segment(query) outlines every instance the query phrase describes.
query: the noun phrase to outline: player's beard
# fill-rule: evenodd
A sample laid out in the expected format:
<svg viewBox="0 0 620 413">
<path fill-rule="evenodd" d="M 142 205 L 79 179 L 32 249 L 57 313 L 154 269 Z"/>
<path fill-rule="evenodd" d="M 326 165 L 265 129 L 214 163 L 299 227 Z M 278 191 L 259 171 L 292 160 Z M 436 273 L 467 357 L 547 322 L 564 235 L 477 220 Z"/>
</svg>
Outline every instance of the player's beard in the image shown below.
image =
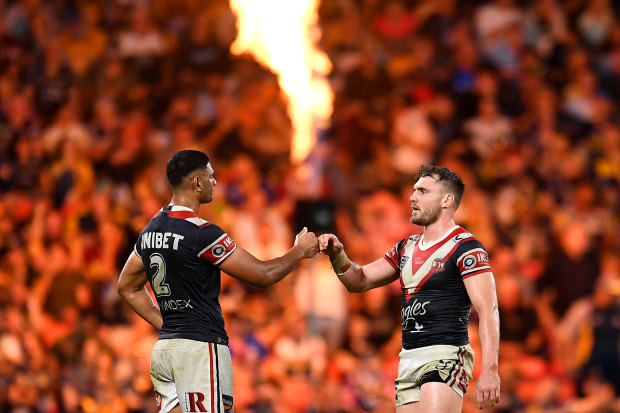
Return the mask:
<svg viewBox="0 0 620 413">
<path fill-rule="evenodd" d="M 419 215 L 416 216 L 412 215 L 411 218 L 411 222 L 416 225 L 425 226 L 431 225 L 437 221 L 441 213 L 441 207 L 438 203 L 435 207 L 427 209 L 423 211 L 419 209 Z"/>
</svg>

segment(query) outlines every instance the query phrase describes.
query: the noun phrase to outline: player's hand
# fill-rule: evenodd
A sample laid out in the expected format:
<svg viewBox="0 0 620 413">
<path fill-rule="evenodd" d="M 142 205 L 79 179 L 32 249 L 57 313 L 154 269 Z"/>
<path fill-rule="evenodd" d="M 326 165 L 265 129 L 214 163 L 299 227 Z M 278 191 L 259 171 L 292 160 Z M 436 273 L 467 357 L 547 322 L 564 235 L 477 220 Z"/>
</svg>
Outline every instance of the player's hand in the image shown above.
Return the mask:
<svg viewBox="0 0 620 413">
<path fill-rule="evenodd" d="M 319 245 L 319 251 L 323 254 L 331 257 L 339 253 L 343 250 L 343 244 L 339 240 L 334 234 L 324 234 L 318 237 Z"/>
<path fill-rule="evenodd" d="M 483 369 L 478 379 L 476 387 L 476 397 L 479 408 L 481 409 L 486 406 L 495 407 L 495 405 L 499 403 L 500 399 L 500 378 L 496 368 L 495 370 Z"/>
<path fill-rule="evenodd" d="M 296 236 L 294 246 L 301 245 L 304 249 L 304 258 L 310 258 L 314 257 L 317 253 L 319 249 L 319 245 L 318 240 L 316 236 L 313 232 L 309 232 L 305 226 Z"/>
</svg>

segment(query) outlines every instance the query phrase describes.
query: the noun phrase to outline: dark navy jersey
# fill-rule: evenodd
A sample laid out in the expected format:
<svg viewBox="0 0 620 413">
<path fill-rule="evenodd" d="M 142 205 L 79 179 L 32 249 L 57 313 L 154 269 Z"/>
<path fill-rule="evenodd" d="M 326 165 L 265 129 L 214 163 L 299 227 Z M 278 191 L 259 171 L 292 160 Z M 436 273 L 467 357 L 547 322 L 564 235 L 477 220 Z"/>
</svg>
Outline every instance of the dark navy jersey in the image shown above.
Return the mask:
<svg viewBox="0 0 620 413">
<path fill-rule="evenodd" d="M 420 235 L 415 235 L 402 240 L 392 247 L 384 257 L 400 274 L 402 294 L 401 314 L 402 320 L 402 345 L 404 349 L 412 349 L 432 345 L 450 345 L 461 346 L 469 343 L 468 332 L 468 321 L 472 304 L 466 290 L 463 279 L 483 273 L 491 271 L 487 252 L 476 238 L 461 227 L 455 226 L 444 238 L 425 247 L 420 246 Z"/>
<path fill-rule="evenodd" d="M 165 206 L 154 216 L 140 234 L 135 245 L 135 253 L 142 259 L 149 282 L 155 294 L 163 319 L 163 324 L 160 335 L 162 339 L 181 338 L 214 343 L 227 344 L 228 339 L 219 300 L 221 275 L 218 265 L 228 257 L 236 248 L 235 242 L 219 227 L 196 216 L 191 209 L 179 206 Z"/>
</svg>

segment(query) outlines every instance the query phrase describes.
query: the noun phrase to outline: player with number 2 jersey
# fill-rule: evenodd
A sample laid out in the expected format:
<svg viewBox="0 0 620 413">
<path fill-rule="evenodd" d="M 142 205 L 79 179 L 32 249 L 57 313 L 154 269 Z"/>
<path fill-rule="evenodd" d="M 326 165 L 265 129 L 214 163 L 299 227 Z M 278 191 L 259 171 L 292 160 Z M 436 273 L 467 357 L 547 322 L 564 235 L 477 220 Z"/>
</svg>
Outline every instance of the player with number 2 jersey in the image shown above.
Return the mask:
<svg viewBox="0 0 620 413">
<path fill-rule="evenodd" d="M 219 303 L 220 283 L 221 275 L 218 265 L 226 259 L 236 248 L 235 242 L 219 227 L 198 217 L 192 210 L 183 206 L 169 205 L 162 208 L 151 220 L 141 233 L 135 246 L 135 252 L 142 260 L 150 284 L 156 296 L 163 320 L 160 338 L 180 338 L 225 344 L 229 341 L 224 326 L 224 320 Z M 168 274 L 170 268 L 174 269 L 174 277 Z"/>
<path fill-rule="evenodd" d="M 198 217 L 200 205 L 212 201 L 216 182 L 208 156 L 200 151 L 187 150 L 175 153 L 167 164 L 166 174 L 173 194 L 171 203 L 160 210 L 142 231 L 119 277 L 118 292 L 138 315 L 160 330 L 160 337 L 153 349 L 150 372 L 159 413 L 188 413 L 193 412 L 234 413 L 232 363 L 224 321 L 219 301 L 221 270 L 234 277 L 257 286 L 268 286 L 280 280 L 290 273 L 302 259 L 314 257 L 318 250 L 318 241 L 315 235 L 304 228 L 297 236 L 293 247 L 282 256 L 266 261 L 260 260 L 237 245 L 222 228 Z M 155 306 L 146 287 L 148 281 L 158 301 Z"/>
</svg>

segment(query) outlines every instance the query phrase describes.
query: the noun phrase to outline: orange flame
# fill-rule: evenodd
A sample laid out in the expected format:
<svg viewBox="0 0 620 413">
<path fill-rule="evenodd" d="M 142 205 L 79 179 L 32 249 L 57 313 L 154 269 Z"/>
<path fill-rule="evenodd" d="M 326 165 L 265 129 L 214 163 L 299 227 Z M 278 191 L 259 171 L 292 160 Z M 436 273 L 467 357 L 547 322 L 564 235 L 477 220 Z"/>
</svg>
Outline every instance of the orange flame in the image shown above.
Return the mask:
<svg viewBox="0 0 620 413">
<path fill-rule="evenodd" d="M 230 0 L 231 8 L 237 17 L 238 36 L 230 48 L 233 54 L 251 53 L 262 64 L 270 69 L 277 75 L 279 84 L 289 101 L 288 110 L 293 126 L 293 136 L 291 150 L 291 159 L 295 164 L 303 161 L 315 146 L 317 129 L 327 127 L 332 113 L 333 92 L 326 78 L 331 69 L 331 63 L 326 55 L 314 46 L 321 34 L 317 26 L 319 0 Z"/>
</svg>

